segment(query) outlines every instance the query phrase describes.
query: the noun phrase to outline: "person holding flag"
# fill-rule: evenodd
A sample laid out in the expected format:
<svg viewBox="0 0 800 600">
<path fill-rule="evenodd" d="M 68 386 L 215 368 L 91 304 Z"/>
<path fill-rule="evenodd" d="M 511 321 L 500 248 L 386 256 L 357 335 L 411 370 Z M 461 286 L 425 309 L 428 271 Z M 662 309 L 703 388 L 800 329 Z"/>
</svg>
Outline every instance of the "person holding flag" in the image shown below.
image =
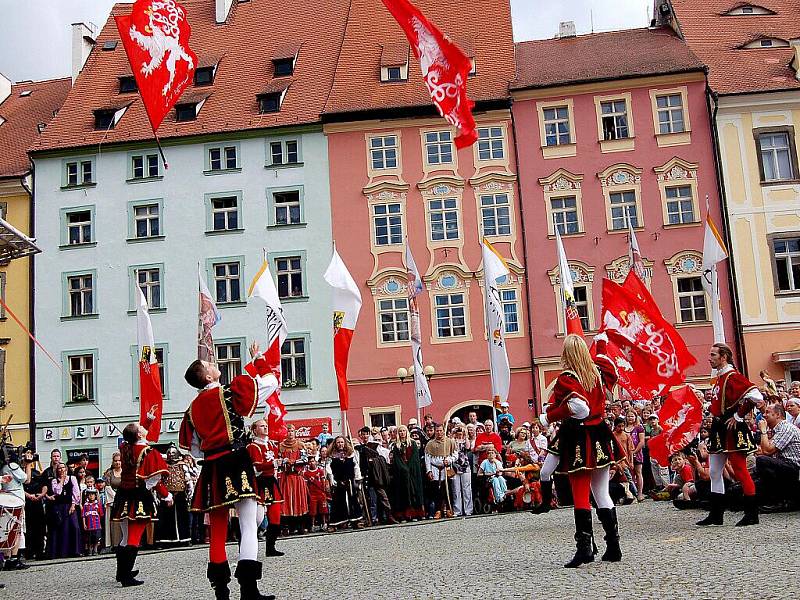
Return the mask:
<svg viewBox="0 0 800 600">
<path fill-rule="evenodd" d="M 737 527 L 759 524 L 759 513 L 755 485 L 747 468 L 747 455 L 754 453 L 757 449 L 753 436 L 744 419 L 757 403 L 765 400 L 756 386 L 734 368 L 732 349 L 723 343 L 714 343 L 709 352 L 709 364 L 717 373 L 717 379 L 712 389 L 711 414 L 713 418 L 708 446 L 711 483 L 710 514 L 696 525 L 701 526 L 722 526 L 725 507 L 725 485 L 723 475 L 726 463 L 730 463 L 736 478 L 742 485 L 745 505 L 744 517 L 737 523 Z"/>
<path fill-rule="evenodd" d="M 568 475 L 574 501 L 575 538 L 577 550 L 572 560 L 565 564 L 565 568 L 576 568 L 585 563 L 593 562 L 595 554 L 590 500 L 590 491 L 595 500 L 598 515 L 605 532 L 606 550 L 601 559 L 616 563 L 622 559 L 616 510 L 609 494 L 609 468 L 623 454 L 604 418 L 606 393 L 612 391 L 617 381 L 616 367 L 605 354 L 606 337 L 603 333 L 595 337 L 598 353 L 593 361 L 583 337 L 570 333 L 565 339 L 561 357 L 562 372 L 555 383 L 552 401 L 540 418 L 545 427 L 554 422 L 560 422 L 559 434 L 546 451 L 559 459 L 555 472 Z"/>
</svg>

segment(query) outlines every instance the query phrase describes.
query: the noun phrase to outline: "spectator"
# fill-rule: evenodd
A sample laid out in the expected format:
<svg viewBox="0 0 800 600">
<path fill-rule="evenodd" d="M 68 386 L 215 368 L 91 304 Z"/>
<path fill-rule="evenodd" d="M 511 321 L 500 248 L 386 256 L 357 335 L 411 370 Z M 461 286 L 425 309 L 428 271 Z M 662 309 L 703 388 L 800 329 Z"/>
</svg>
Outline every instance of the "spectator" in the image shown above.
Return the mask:
<svg viewBox="0 0 800 600">
<path fill-rule="evenodd" d="M 453 429 L 452 436 L 456 449 L 456 458 L 452 466 L 454 474 L 451 481 L 453 511 L 456 517 L 473 515 L 472 486 L 472 471 L 470 461 L 471 452 L 467 443 L 464 427 L 462 423 Z"/>
<path fill-rule="evenodd" d="M 634 447 L 631 436 L 625 432 L 625 418 L 619 417 L 614 420 L 614 427 L 613 434 L 617 441 L 618 446 L 622 450 L 623 456 L 617 463 L 619 470 L 624 477 L 625 481 L 620 481 L 626 490 L 626 496 L 631 492 L 630 488 L 634 486 L 632 474 Z"/>
<path fill-rule="evenodd" d="M 423 429 L 425 429 L 429 426 L 434 427 L 435 425 L 434 419 L 432 415 L 430 414 L 425 414 L 423 417 Z M 434 436 L 430 436 L 431 438 Z"/>
<path fill-rule="evenodd" d="M 759 374 L 761 378 L 764 383 L 764 395 L 769 398 L 773 400 L 779 398 L 779 393 L 775 381 L 772 379 L 767 371 L 762 370 Z"/>
<path fill-rule="evenodd" d="M 155 524 L 155 539 L 160 542 L 175 543 L 187 543 L 191 541 L 191 533 L 188 498 L 191 494 L 189 493 L 192 482 L 188 466 L 178 449 L 173 445 L 167 449 L 166 460 L 168 471 L 165 484 L 168 492 L 172 495 L 171 502 L 160 499 L 158 507 L 158 519 Z"/>
<path fill-rule="evenodd" d="M 769 509 L 776 510 L 785 506 L 788 501 L 797 501 L 798 487 L 798 480 L 800 469 L 800 429 L 789 424 L 785 419 L 785 412 L 781 404 L 773 404 L 765 410 L 764 418 L 759 425 L 761 436 L 759 447 L 761 454 L 756 457 L 756 468 L 762 500 L 770 504 Z"/>
<path fill-rule="evenodd" d="M 484 431 L 477 433 L 473 452 L 477 454 L 476 464 L 479 467 L 488 456 L 488 450 L 494 449 L 498 457 L 502 450 L 502 441 L 499 435 L 494 432 L 494 424 L 492 420 L 488 419 L 483 423 Z"/>
<path fill-rule="evenodd" d="M 486 477 L 488 483 L 492 489 L 495 506 L 500 505 L 504 501 L 507 490 L 507 485 L 502 473 L 502 464 L 498 457 L 498 452 L 493 448 L 486 451 L 486 458 L 480 464 L 478 472 L 478 477 Z"/>
<path fill-rule="evenodd" d="M 321 531 L 327 530 L 328 526 L 328 501 L 329 485 L 325 471 L 318 464 L 316 458 L 312 456 L 309 459 L 309 463 L 303 475 L 306 481 L 309 492 L 309 514 L 311 522 L 311 532 L 315 530 L 317 523 L 317 518 L 319 517 Z"/>
<path fill-rule="evenodd" d="M 668 467 L 662 467 L 652 456 L 650 459 L 650 466 L 656 491 L 664 491 L 669 483 L 669 472 Z M 650 414 L 644 426 L 646 439 L 648 440 L 662 433 L 663 429 L 660 425 L 658 415 L 654 412 Z"/>
<path fill-rule="evenodd" d="M 512 426 L 509 421 L 504 417 L 500 422 L 498 428 L 498 434 L 500 437 L 502 444 L 505 445 L 509 444 L 513 439 Z"/>
<path fill-rule="evenodd" d="M 26 475 L 26 482 L 23 487 L 25 494 L 26 543 L 26 558 L 31 559 L 45 559 L 45 546 L 46 522 L 44 500 L 47 490 L 47 484 L 42 476 L 41 465 L 31 449 L 27 447 L 22 458 L 22 465 Z"/>
<path fill-rule="evenodd" d="M 509 454 L 506 455 L 507 464 L 512 464 L 520 454 L 534 455 L 539 456 L 529 438 L 529 433 L 527 429 L 523 427 L 519 427 L 516 432 L 513 440 L 507 446 Z"/>
<path fill-rule="evenodd" d="M 469 411 L 467 419 L 468 417 L 467 425 L 471 425 L 475 426 L 479 423 L 478 420 L 477 413 L 474 411 Z"/>
<path fill-rule="evenodd" d="M 503 419 L 507 419 L 510 425 L 513 426 L 515 422 L 513 415 L 509 412 L 509 404 L 506 400 L 500 403 L 501 411 L 497 413 L 496 418 L 498 428 Z"/>
<path fill-rule="evenodd" d="M 306 465 L 306 461 L 303 442 L 296 437 L 296 431 L 294 426 L 290 424 L 287 428 L 287 437 L 279 444 L 279 457 L 284 461 L 284 468 L 283 475 L 280 481 L 281 487 L 281 493 L 284 500 L 282 507 L 282 514 L 290 531 L 294 530 L 299 532 L 302 527 L 302 521 L 308 513 L 308 490 L 302 472 Z"/>
<path fill-rule="evenodd" d="M 789 398 L 785 405 L 786 421 L 790 424 L 800 428 L 800 399 L 794 398 Z"/>
<path fill-rule="evenodd" d="M 104 514 L 104 508 L 98 499 L 98 495 L 97 490 L 93 487 L 87 487 L 81 511 L 83 522 L 85 555 L 95 555 L 99 553 L 100 539 Z"/>
<path fill-rule="evenodd" d="M 81 540 L 78 513 L 81 501 L 80 489 L 77 479 L 73 476 L 68 475 L 67 466 L 60 462 L 55 469 L 56 475 L 51 481 L 48 490 L 47 499 L 50 504 L 48 518 L 49 523 L 48 552 L 49 558 L 78 557 L 81 553 Z"/>
<path fill-rule="evenodd" d="M 547 455 L 547 450 L 549 443 L 547 437 L 542 432 L 540 422 L 534 422 L 531 426 L 531 441 L 537 452 L 537 462 L 543 463 Z"/>
<path fill-rule="evenodd" d="M 78 483 L 79 488 L 82 493 L 87 488 L 86 481 L 87 471 L 85 466 L 79 464 L 73 468 L 72 472 Z"/>
<path fill-rule="evenodd" d="M 694 485 L 695 477 L 694 471 L 691 465 L 686 459 L 685 455 L 681 452 L 677 452 L 670 457 L 670 466 L 675 475 L 672 482 L 667 486 L 667 490 L 673 500 L 690 500 L 696 493 Z"/>
<path fill-rule="evenodd" d="M 425 453 L 426 474 L 430 483 L 431 496 L 428 500 L 433 503 L 433 519 L 439 519 L 444 515 L 449 516 L 453 509 L 448 504 L 447 490 L 448 482 L 447 472 L 457 458 L 457 450 L 455 442 L 451 439 L 445 438 L 444 424 L 435 424 L 435 437 L 426 444 Z"/>
<path fill-rule="evenodd" d="M 45 481 L 45 483 L 49 485 L 49 482 L 56 477 L 56 468 L 61 462 L 62 455 L 60 449 L 52 449 L 51 452 L 51 460 L 49 466 L 42 472 L 42 477 Z"/>
<path fill-rule="evenodd" d="M 645 431 L 635 410 L 630 407 L 625 414 L 626 423 L 624 429 L 631 439 L 633 447 L 632 454 L 633 470 L 632 474 L 634 478 L 637 491 L 637 499 L 640 503 L 644 500 L 643 489 L 644 485 L 643 476 L 643 467 L 644 461 L 643 450 L 645 442 Z"/>
<path fill-rule="evenodd" d="M 320 434 L 316 438 L 319 444 L 320 448 L 328 446 L 329 443 L 333 438 L 329 431 L 329 427 L 327 422 L 322 423 L 322 430 Z"/>
<path fill-rule="evenodd" d="M 7 461 L 2 467 L 0 471 L 0 479 L 2 491 L 16 498 L 23 511 L 21 517 L 22 522 L 20 531 L 16 538 L 16 543 L 9 550 L 9 556 L 6 556 L 7 560 L 5 566 L 6 569 L 23 569 L 27 567 L 21 559 L 20 553 L 20 548 L 24 549 L 24 527 L 25 517 L 24 513 L 25 497 L 24 484 L 28 481 L 28 476 L 25 469 L 19 464 L 20 459 L 15 451 L 11 451 Z"/>
<path fill-rule="evenodd" d="M 116 493 L 121 484 L 122 471 L 121 454 L 116 451 L 112 456 L 112 461 L 111 465 L 105 472 L 103 477 L 107 484 L 106 493 L 108 506 L 106 512 L 107 534 L 106 544 L 110 547 L 118 547 L 122 538 L 122 529 L 119 521 L 110 521 L 110 516 L 113 506 Z"/>
<path fill-rule="evenodd" d="M 416 520 L 424 516 L 424 507 L 422 469 L 417 442 L 411 438 L 408 428 L 402 425 L 397 428 L 397 442 L 391 447 L 391 505 L 393 509 L 393 515 L 396 520 Z"/>
<path fill-rule="evenodd" d="M 342 436 L 338 436 L 333 441 L 327 475 L 331 486 L 332 494 L 331 513 L 329 529 L 334 531 L 338 528 L 345 528 L 348 524 L 358 528 L 363 528 L 361 508 L 358 497 L 362 478 L 360 470 L 358 456 L 355 452 L 350 441 Z"/>
</svg>

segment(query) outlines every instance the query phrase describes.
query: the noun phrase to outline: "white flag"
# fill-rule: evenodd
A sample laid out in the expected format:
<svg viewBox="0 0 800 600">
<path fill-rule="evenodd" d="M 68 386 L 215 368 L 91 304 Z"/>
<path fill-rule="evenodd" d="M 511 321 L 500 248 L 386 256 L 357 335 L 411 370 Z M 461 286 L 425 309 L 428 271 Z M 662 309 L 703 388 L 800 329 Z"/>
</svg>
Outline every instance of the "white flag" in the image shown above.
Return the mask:
<svg viewBox="0 0 800 600">
<path fill-rule="evenodd" d="M 629 269 L 634 271 L 634 272 L 644 283 L 646 275 L 643 261 L 637 238 L 630 218 L 628 218 L 629 238 Z"/>
<path fill-rule="evenodd" d="M 717 272 L 717 264 L 729 257 L 721 236 L 710 215 L 707 213 L 705 228 L 702 266 L 703 274 L 702 280 L 704 289 L 710 298 L 711 306 L 711 318 L 715 343 L 725 343 L 724 325 L 721 312 L 719 282 Z"/>
<path fill-rule="evenodd" d="M 484 275 L 485 308 L 488 342 L 489 358 L 493 400 L 495 404 L 507 401 L 510 387 L 510 369 L 504 336 L 505 318 L 500 290 L 498 288 L 498 279 L 507 278 L 510 272 L 505 261 L 488 241 L 483 239 L 482 252 Z"/>
<path fill-rule="evenodd" d="M 279 348 L 282 345 L 288 334 L 288 328 L 283 313 L 282 307 L 274 281 L 269 270 L 268 262 L 265 261 L 250 285 L 248 297 L 261 299 L 266 305 L 266 350 L 270 349 L 277 340 Z"/>
<path fill-rule="evenodd" d="M 408 280 L 407 286 L 409 307 L 410 322 L 409 324 L 412 353 L 416 403 L 418 410 L 432 404 L 432 398 L 427 379 L 425 375 L 421 343 L 420 313 L 416 297 L 423 291 L 423 284 L 417 267 L 407 241 L 406 246 L 406 257 Z"/>
</svg>

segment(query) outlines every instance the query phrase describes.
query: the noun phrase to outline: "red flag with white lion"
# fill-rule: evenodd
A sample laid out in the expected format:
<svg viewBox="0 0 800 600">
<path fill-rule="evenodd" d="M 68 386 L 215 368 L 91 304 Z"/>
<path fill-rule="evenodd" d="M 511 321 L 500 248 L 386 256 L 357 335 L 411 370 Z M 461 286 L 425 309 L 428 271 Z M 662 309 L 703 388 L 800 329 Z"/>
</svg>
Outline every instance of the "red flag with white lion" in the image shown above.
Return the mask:
<svg viewBox="0 0 800 600">
<path fill-rule="evenodd" d="M 191 82 L 197 65 L 197 57 L 189 47 L 190 28 L 184 8 L 174 0 L 136 0 L 131 15 L 114 17 L 150 122 L 154 132 Z"/>
<path fill-rule="evenodd" d="M 466 84 L 468 76 L 472 68 L 472 63 L 463 51 L 426 18 L 419 8 L 407 0 L 383 0 L 384 4 L 404 31 L 410 43 L 415 56 L 419 60 L 424 80 L 433 101 L 442 116 L 459 131 L 455 141 L 457 148 L 464 148 L 474 143 L 478 137 L 472 111 L 474 104 L 467 96 Z"/>
<path fill-rule="evenodd" d="M 691 388 L 684 386 L 670 392 L 663 404 L 658 414 L 663 432 L 651 438 L 648 445 L 650 456 L 663 466 L 668 466 L 670 456 L 684 448 L 694 440 L 698 434 L 701 426 L 703 415 L 702 403 Z"/>
</svg>

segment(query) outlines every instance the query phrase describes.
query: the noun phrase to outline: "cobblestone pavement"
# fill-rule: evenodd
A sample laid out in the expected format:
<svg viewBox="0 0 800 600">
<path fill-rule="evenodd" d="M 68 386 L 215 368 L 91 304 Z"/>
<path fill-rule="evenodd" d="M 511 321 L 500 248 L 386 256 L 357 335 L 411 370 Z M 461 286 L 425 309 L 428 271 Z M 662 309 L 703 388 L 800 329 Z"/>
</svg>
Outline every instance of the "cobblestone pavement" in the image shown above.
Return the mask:
<svg viewBox="0 0 800 600">
<path fill-rule="evenodd" d="M 736 598 L 783 599 L 800 597 L 796 551 L 800 544 L 800 513 L 763 515 L 760 527 L 734 528 L 740 515 L 728 513 L 725 527 L 699 531 L 693 524 L 703 515 L 696 511 L 677 511 L 668 504 L 648 502 L 619 509 L 624 557 L 622 564 L 594 563 L 572 571 L 561 567 L 572 555 L 572 511 L 567 508 L 536 517 L 526 512 L 281 540 L 277 545 L 287 556 L 266 561 L 262 592 L 276 594 L 279 600 L 353 598 L 364 599 L 440 599 L 484 597 L 496 599 L 565 598 L 673 598 L 732 599 Z M 206 547 L 146 553 L 137 562 L 146 585 L 124 589 L 113 582 L 114 557 L 55 563 L 38 563 L 25 571 L 0 574 L 7 588 L 0 591 L 0 598 L 61 600 L 144 599 L 157 600 L 214 598 L 205 577 L 207 553 Z M 601 553 L 603 545 L 600 525 L 594 522 Z M 235 580 L 231 584 L 232 598 L 239 597 Z M 228 545 L 229 556 L 234 559 L 236 547 Z"/>
</svg>

